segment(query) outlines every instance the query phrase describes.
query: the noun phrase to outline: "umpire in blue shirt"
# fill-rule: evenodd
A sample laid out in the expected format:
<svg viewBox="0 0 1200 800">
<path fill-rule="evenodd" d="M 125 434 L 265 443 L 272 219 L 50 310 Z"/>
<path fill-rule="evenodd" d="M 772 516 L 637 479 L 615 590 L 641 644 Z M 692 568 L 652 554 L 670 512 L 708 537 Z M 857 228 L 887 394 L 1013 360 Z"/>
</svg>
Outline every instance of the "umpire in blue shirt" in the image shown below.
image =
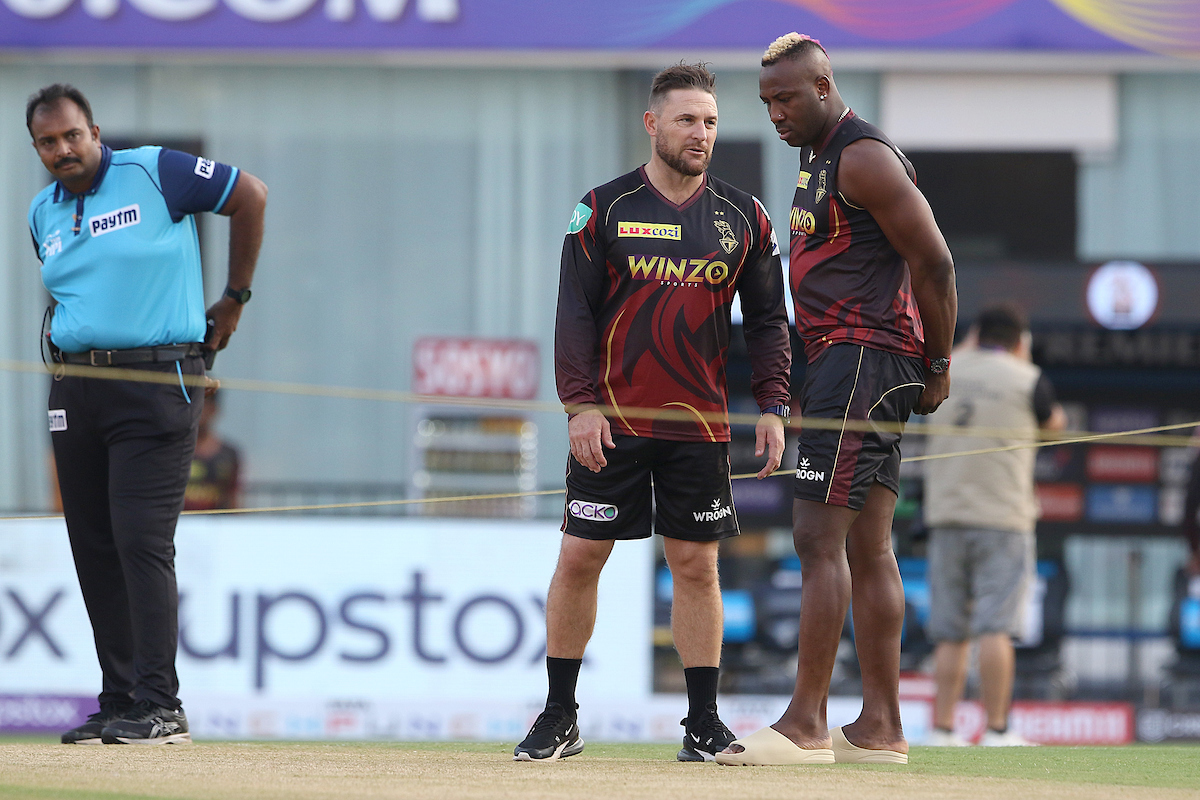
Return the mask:
<svg viewBox="0 0 1200 800">
<path fill-rule="evenodd" d="M 56 84 L 40 90 L 27 102 L 26 117 L 35 150 L 55 181 L 32 200 L 28 220 L 44 283 L 54 300 L 48 347 L 55 363 L 135 370 L 156 381 L 97 379 L 56 372 L 49 396 L 49 419 L 68 534 L 102 672 L 100 711 L 62 737 L 63 743 L 179 743 L 191 741 L 179 697 L 175 660 L 178 636 L 178 597 L 174 566 L 174 532 L 182 506 L 204 397 L 205 356 L 226 346 L 247 301 L 263 233 L 266 186 L 254 176 L 224 164 L 156 146 L 114 151 L 102 144 L 88 101 L 74 86 Z M 230 217 L 229 271 L 226 292 L 205 312 L 195 213 L 208 211 Z"/>
</svg>

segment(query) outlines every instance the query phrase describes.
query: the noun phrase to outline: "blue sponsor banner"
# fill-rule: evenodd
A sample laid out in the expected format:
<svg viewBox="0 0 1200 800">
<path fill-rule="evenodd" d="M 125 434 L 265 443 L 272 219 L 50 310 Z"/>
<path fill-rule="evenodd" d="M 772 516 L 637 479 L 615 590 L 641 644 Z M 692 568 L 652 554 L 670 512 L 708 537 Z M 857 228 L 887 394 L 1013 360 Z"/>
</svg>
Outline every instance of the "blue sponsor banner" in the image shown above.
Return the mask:
<svg viewBox="0 0 1200 800">
<path fill-rule="evenodd" d="M 1153 523 L 1157 520 L 1158 503 L 1157 488 L 1148 486 L 1106 485 L 1092 485 L 1087 491 L 1087 519 L 1092 522 Z"/>
<path fill-rule="evenodd" d="M 1094 0 L 1086 4 L 1064 0 L 703 0 L 391 0 L 0 0 L 0 48 L 56 48 L 291 49 L 594 50 L 729 48 L 759 50 L 779 35 L 796 29 L 816 37 L 832 48 L 954 49 L 1095 52 L 1151 51 L 1186 56 L 1200 55 L 1200 8 L 1173 0 L 1149 0 L 1135 5 L 1119 0 Z"/>
</svg>

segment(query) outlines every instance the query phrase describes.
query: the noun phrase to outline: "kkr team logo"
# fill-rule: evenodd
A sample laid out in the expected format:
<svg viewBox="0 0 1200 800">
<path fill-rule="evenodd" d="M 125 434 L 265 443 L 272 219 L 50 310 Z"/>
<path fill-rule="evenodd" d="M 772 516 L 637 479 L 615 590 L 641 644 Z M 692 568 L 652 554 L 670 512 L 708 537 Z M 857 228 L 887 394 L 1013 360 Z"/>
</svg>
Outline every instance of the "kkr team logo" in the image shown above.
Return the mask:
<svg viewBox="0 0 1200 800">
<path fill-rule="evenodd" d="M 618 515 L 618 508 L 612 505 L 574 500 L 567 505 L 569 513 L 574 517 L 588 521 L 605 522 L 614 521 Z"/>
<path fill-rule="evenodd" d="M 625 238 L 645 238 L 681 241 L 681 226 L 677 224 L 666 224 L 618 221 L 618 237 Z"/>
<path fill-rule="evenodd" d="M 704 283 L 719 285 L 729 276 L 729 267 L 723 261 L 703 259 L 673 259 L 659 256 L 629 255 L 628 262 L 632 278 L 646 280 L 657 280 L 687 285 L 698 285 Z"/>
<path fill-rule="evenodd" d="M 801 458 L 798 467 L 796 475 L 797 479 L 809 481 L 818 481 L 822 482 L 826 479 L 824 470 L 819 472 L 812 469 L 808 458 Z"/>
<path fill-rule="evenodd" d="M 727 254 L 731 254 L 738 246 L 738 242 L 734 233 L 729 223 L 723 220 L 715 220 L 714 224 L 720 235 L 720 244 Z"/>
<path fill-rule="evenodd" d="M 818 185 L 815 198 L 816 203 L 820 203 L 826 194 L 827 192 L 827 170 L 822 169 L 818 177 Z"/>
</svg>

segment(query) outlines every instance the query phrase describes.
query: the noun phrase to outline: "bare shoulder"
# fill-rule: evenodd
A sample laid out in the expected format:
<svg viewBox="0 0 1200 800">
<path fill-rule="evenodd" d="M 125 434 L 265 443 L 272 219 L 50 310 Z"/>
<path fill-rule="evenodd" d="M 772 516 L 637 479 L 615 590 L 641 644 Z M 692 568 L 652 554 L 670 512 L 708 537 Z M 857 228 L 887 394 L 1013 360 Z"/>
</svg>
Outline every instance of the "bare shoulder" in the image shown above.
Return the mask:
<svg viewBox="0 0 1200 800">
<path fill-rule="evenodd" d="M 902 162 L 894 150 L 883 142 L 876 139 L 862 138 L 846 146 L 841 155 L 838 168 L 838 183 L 840 192 L 851 202 L 862 207 L 869 207 L 882 200 L 912 191 L 914 186 Z"/>
</svg>

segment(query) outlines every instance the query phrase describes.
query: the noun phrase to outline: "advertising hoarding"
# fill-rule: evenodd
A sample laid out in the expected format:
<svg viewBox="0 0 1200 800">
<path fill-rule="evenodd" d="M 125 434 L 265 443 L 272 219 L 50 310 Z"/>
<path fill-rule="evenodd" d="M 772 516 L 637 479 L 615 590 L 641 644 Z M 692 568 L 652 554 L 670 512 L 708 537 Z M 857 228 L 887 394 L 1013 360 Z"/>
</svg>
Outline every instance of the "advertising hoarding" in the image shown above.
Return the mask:
<svg viewBox="0 0 1200 800">
<path fill-rule="evenodd" d="M 179 670 L 185 708 L 196 718 L 206 717 L 206 706 L 273 704 L 354 708 L 356 703 L 401 706 L 452 699 L 467 707 L 477 703 L 541 704 L 545 690 L 545 594 L 556 562 L 561 534 L 552 522 L 184 517 L 177 532 L 177 569 L 181 596 Z M 38 713 L 69 714 L 70 698 L 94 697 L 100 686 L 99 670 L 62 520 L 5 522 L 0 542 L 0 656 L 3 660 L 3 713 L 15 723 Z M 617 545 L 600 580 L 600 612 L 580 679 L 580 694 L 637 703 L 651 694 L 651 548 L 649 539 Z"/>
<path fill-rule="evenodd" d="M 1099 11 L 1061 0 L 885 0 L 680 0 L 646 3 L 639 0 L 578 0 L 570 3 L 524 0 L 502 3 L 473 0 L 0 0 L 0 47 L 39 48 L 62 47 L 291 49 L 602 50 L 709 48 L 760 50 L 780 34 L 799 29 L 836 48 L 916 48 L 928 50 L 1027 50 L 1122 53 L 1145 50 L 1175 54 L 1196 53 L 1196 9 L 1172 0 L 1152 0 L 1154 15 L 1112 0 L 1098 0 Z"/>
</svg>

